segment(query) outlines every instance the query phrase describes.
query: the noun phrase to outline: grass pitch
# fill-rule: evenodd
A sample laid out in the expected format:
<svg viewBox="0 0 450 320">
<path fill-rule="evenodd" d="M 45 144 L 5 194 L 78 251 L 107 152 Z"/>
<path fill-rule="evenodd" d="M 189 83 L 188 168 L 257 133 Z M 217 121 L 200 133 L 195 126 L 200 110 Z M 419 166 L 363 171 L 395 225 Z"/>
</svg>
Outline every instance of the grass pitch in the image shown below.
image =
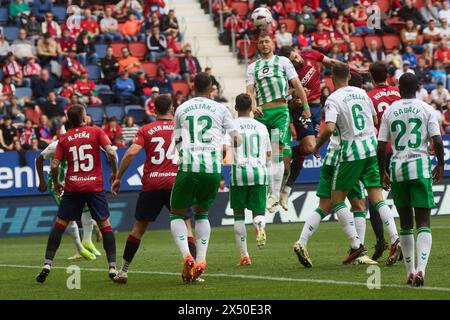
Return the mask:
<svg viewBox="0 0 450 320">
<path fill-rule="evenodd" d="M 348 251 L 348 242 L 337 222 L 323 223 L 311 240 L 308 247 L 314 266 L 309 270 L 300 265 L 292 249 L 293 244 L 297 239 L 303 224 L 267 225 L 268 238 L 267 245 L 262 251 L 256 248 L 253 226 L 248 225 L 249 250 L 253 266 L 237 267 L 239 252 L 235 245 L 232 227 L 213 228 L 208 254 L 207 272 L 204 276 L 205 282 L 186 285 L 181 282 L 181 261 L 179 253 L 168 230 L 147 232 L 130 269 L 128 285 L 118 285 L 108 279 L 105 255 L 92 262 L 82 260 L 70 261 L 65 259 L 76 252 L 70 236 L 65 235 L 54 262 L 54 268 L 44 284 L 36 283 L 35 277 L 42 263 L 47 236 L 0 239 L 0 299 L 187 299 L 274 299 L 450 299 L 449 255 L 450 237 L 450 217 L 433 217 L 432 222 L 433 246 L 427 270 L 424 289 L 411 288 L 405 285 L 406 277 L 403 261 L 389 268 L 385 264 L 387 251 L 379 261 L 381 276 L 381 289 L 369 290 L 366 284 L 368 279 L 367 266 L 357 265 L 344 266 L 340 263 Z M 66 272 L 66 266 L 75 265 L 81 267 L 81 290 L 69 290 L 65 284 L 69 276 Z M 117 258 L 119 267 L 127 233 L 117 233 Z M 370 256 L 373 252 L 374 238 L 369 220 L 367 223 L 366 245 Z M 96 246 L 103 252 L 101 242 Z"/>
</svg>

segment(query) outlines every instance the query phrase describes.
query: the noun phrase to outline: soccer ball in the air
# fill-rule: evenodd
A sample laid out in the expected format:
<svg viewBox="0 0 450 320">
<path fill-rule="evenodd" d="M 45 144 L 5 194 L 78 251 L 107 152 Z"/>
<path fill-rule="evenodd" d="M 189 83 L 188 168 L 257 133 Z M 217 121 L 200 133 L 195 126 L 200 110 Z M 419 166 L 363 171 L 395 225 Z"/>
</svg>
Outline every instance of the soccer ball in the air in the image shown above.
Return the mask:
<svg viewBox="0 0 450 320">
<path fill-rule="evenodd" d="M 255 26 L 266 26 L 272 23 L 272 14 L 269 9 L 268 9 L 264 7 L 262 7 L 255 9 L 252 13 L 251 18 Z"/>
</svg>

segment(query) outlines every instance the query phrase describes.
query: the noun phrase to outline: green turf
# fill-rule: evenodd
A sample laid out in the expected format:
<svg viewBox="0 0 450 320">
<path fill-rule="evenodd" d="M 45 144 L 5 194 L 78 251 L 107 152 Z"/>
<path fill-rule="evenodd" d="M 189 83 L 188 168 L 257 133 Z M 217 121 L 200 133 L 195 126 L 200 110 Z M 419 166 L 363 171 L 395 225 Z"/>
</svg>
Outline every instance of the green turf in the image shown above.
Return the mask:
<svg viewBox="0 0 450 320">
<path fill-rule="evenodd" d="M 313 269 L 305 269 L 298 262 L 292 250 L 292 245 L 298 237 L 302 224 L 268 225 L 268 242 L 266 248 L 260 250 L 256 248 L 253 229 L 248 225 L 249 250 L 254 265 L 246 267 L 236 267 L 239 257 L 231 227 L 213 228 L 211 237 L 205 282 L 187 285 L 183 284 L 180 277 L 181 265 L 180 256 L 169 231 L 151 231 L 147 233 L 131 266 L 128 285 L 113 284 L 109 279 L 106 271 L 106 260 L 104 256 L 92 262 L 78 260 L 74 262 L 65 259 L 74 253 L 74 247 L 69 236 L 65 236 L 53 266 L 64 267 L 75 264 L 81 268 L 81 290 L 70 290 L 65 286 L 68 275 L 64 269 L 53 269 L 45 284 L 38 284 L 34 278 L 39 268 L 0 267 L 0 299 L 184 299 L 188 296 L 192 299 L 432 299 L 450 299 L 450 280 L 448 268 L 448 247 L 450 243 L 450 217 L 436 217 L 432 219 L 433 246 L 426 277 L 426 285 L 434 290 L 417 289 L 404 286 L 405 272 L 403 262 L 391 267 L 385 266 L 386 253 L 380 260 L 382 289 L 370 290 L 365 286 L 310 282 L 316 280 L 330 280 L 365 284 L 367 280 L 366 266 L 342 266 L 341 261 L 346 256 L 347 242 L 338 223 L 323 223 L 308 246 L 314 265 Z M 46 243 L 46 237 L 0 238 L 0 264 L 37 266 L 41 265 Z M 117 256 L 120 263 L 127 233 L 119 233 L 117 237 Z M 223 276 L 223 274 L 283 278 L 285 279 L 243 279 Z M 374 245 L 373 233 L 368 221 L 366 242 L 368 249 Z M 175 274 L 154 274 L 134 273 L 131 271 L 162 272 Z M 82 268 L 105 269 L 100 272 L 86 270 Z M 383 283 L 401 287 L 383 287 Z M 306 279 L 304 283 L 291 279 Z"/>
</svg>

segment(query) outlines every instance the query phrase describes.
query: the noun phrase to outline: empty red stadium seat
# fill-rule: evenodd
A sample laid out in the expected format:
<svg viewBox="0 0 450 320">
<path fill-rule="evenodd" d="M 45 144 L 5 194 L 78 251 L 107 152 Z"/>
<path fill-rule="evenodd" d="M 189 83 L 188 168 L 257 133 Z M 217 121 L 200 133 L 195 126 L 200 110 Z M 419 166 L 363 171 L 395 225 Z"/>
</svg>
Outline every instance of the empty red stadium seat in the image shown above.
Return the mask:
<svg viewBox="0 0 450 320">
<path fill-rule="evenodd" d="M 370 46 L 370 42 L 374 40 L 377 42 L 377 49 L 383 48 L 382 47 L 382 38 L 380 36 L 376 35 L 366 35 L 364 39 L 365 44 L 368 48 Z"/>
<path fill-rule="evenodd" d="M 139 59 L 139 60 L 143 60 L 147 52 L 147 49 L 146 44 L 145 44 L 141 42 L 130 42 L 128 46 L 128 47 L 130 51 L 131 55 Z"/>
<path fill-rule="evenodd" d="M 394 28 L 399 32 L 401 31 L 405 24 L 405 23 L 401 18 L 397 17 L 392 17 L 384 20 L 386 24 Z"/>
<path fill-rule="evenodd" d="M 147 62 L 143 62 L 141 66 L 143 66 L 142 67 L 149 77 L 151 77 L 151 78 L 156 76 L 157 72 L 158 65 L 155 63 Z"/>
<path fill-rule="evenodd" d="M 356 44 L 357 50 L 362 50 L 364 46 L 364 41 L 362 37 L 360 36 L 351 36 L 350 38 L 350 42 L 354 42 Z"/>
<path fill-rule="evenodd" d="M 173 91 L 174 95 L 177 91 L 181 91 L 182 92 L 184 97 L 185 97 L 189 94 L 190 88 L 189 90 L 189 86 L 186 82 L 182 81 L 175 81 L 172 83 Z"/>
<path fill-rule="evenodd" d="M 246 16 L 249 10 L 249 7 L 247 2 L 234 2 L 231 4 L 231 8 L 234 9 L 236 9 L 239 16 L 244 17 Z"/>
<path fill-rule="evenodd" d="M 415 0 L 415 1 L 413 0 L 414 4 L 414 8 L 415 7 L 419 9 L 423 7 L 423 0 Z"/>
<path fill-rule="evenodd" d="M 387 34 L 382 36 L 382 38 L 384 46 L 387 52 L 388 51 L 392 51 L 395 47 L 399 47 L 401 43 L 401 40 L 399 36 L 394 34 Z"/>
<path fill-rule="evenodd" d="M 121 51 L 123 47 L 128 47 L 128 45 L 127 43 L 122 41 L 117 41 L 119 42 L 112 42 L 110 45 L 110 46 L 113 50 L 113 53 L 114 57 L 119 58 L 123 57 Z"/>
</svg>

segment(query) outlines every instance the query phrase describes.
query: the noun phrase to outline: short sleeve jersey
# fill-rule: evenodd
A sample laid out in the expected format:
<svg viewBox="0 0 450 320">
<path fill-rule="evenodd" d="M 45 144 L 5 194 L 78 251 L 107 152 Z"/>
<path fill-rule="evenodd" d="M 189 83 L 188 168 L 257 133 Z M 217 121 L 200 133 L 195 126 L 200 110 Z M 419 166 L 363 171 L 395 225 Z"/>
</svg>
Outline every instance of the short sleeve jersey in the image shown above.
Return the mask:
<svg viewBox="0 0 450 320">
<path fill-rule="evenodd" d="M 101 128 L 93 126 L 83 126 L 68 130 L 65 136 L 59 140 L 55 153 L 54 158 L 61 161 L 66 158 L 68 164 L 68 168 L 65 180 L 65 191 L 72 192 L 103 192 L 102 166 L 101 165 L 100 148 L 105 149 L 111 142 L 105 133 Z"/>
<path fill-rule="evenodd" d="M 372 101 L 368 96 L 365 91 L 356 87 L 349 86 L 338 89 L 327 98 L 325 105 L 325 121 L 335 123 L 340 142 L 340 148 L 339 161 L 352 161 L 365 159 L 376 155 L 377 144 L 373 119 L 376 114 Z"/>
<path fill-rule="evenodd" d="M 269 179 L 267 168 L 267 152 L 272 151 L 270 139 L 268 131 L 264 125 L 250 117 L 240 117 L 234 120 L 235 125 L 242 137 L 242 144 L 238 147 L 233 149 L 233 154 L 232 177 L 231 181 L 232 185 L 237 186 L 268 185 Z M 228 144 L 231 145 L 231 139 L 229 139 Z"/>
<path fill-rule="evenodd" d="M 430 178 L 432 169 L 431 160 L 428 153 L 428 137 L 440 135 L 440 130 L 438 122 L 435 116 L 435 111 L 429 104 L 417 99 L 403 99 L 393 103 L 389 109 L 387 109 L 383 116 L 378 139 L 385 142 L 392 141 L 393 151 L 393 155 L 391 159 L 391 177 L 393 181 L 405 181 L 423 178 Z"/>
<path fill-rule="evenodd" d="M 253 85 L 255 89 L 255 99 L 258 106 L 280 99 L 286 99 L 288 93 L 289 81 L 295 78 L 298 78 L 297 72 L 289 59 L 285 57 L 275 55 L 268 59 L 259 59 L 248 66 L 247 73 L 247 86 Z"/>
<path fill-rule="evenodd" d="M 233 119 L 230 112 L 226 106 L 207 98 L 201 97 L 196 97 L 185 102 L 178 107 L 175 113 L 175 140 L 181 143 L 179 170 L 186 172 L 207 173 L 220 173 L 221 171 L 223 156 L 223 143 L 225 140 L 225 135 L 237 130 L 235 130 Z"/>
<path fill-rule="evenodd" d="M 163 190 L 172 189 L 178 169 L 178 165 L 174 162 L 175 152 L 175 146 L 173 138 L 174 124 L 174 120 L 158 120 L 146 125 L 139 130 L 133 143 L 145 148 L 146 158 L 142 178 L 143 191 Z"/>
<path fill-rule="evenodd" d="M 304 61 L 304 63 L 297 70 L 298 75 L 301 82 L 303 86 L 309 90 L 308 101 L 320 99 L 321 95 L 320 86 L 321 88 L 320 65 L 324 58 L 323 54 L 315 50 L 307 52 L 302 52 L 301 55 Z"/>
</svg>

